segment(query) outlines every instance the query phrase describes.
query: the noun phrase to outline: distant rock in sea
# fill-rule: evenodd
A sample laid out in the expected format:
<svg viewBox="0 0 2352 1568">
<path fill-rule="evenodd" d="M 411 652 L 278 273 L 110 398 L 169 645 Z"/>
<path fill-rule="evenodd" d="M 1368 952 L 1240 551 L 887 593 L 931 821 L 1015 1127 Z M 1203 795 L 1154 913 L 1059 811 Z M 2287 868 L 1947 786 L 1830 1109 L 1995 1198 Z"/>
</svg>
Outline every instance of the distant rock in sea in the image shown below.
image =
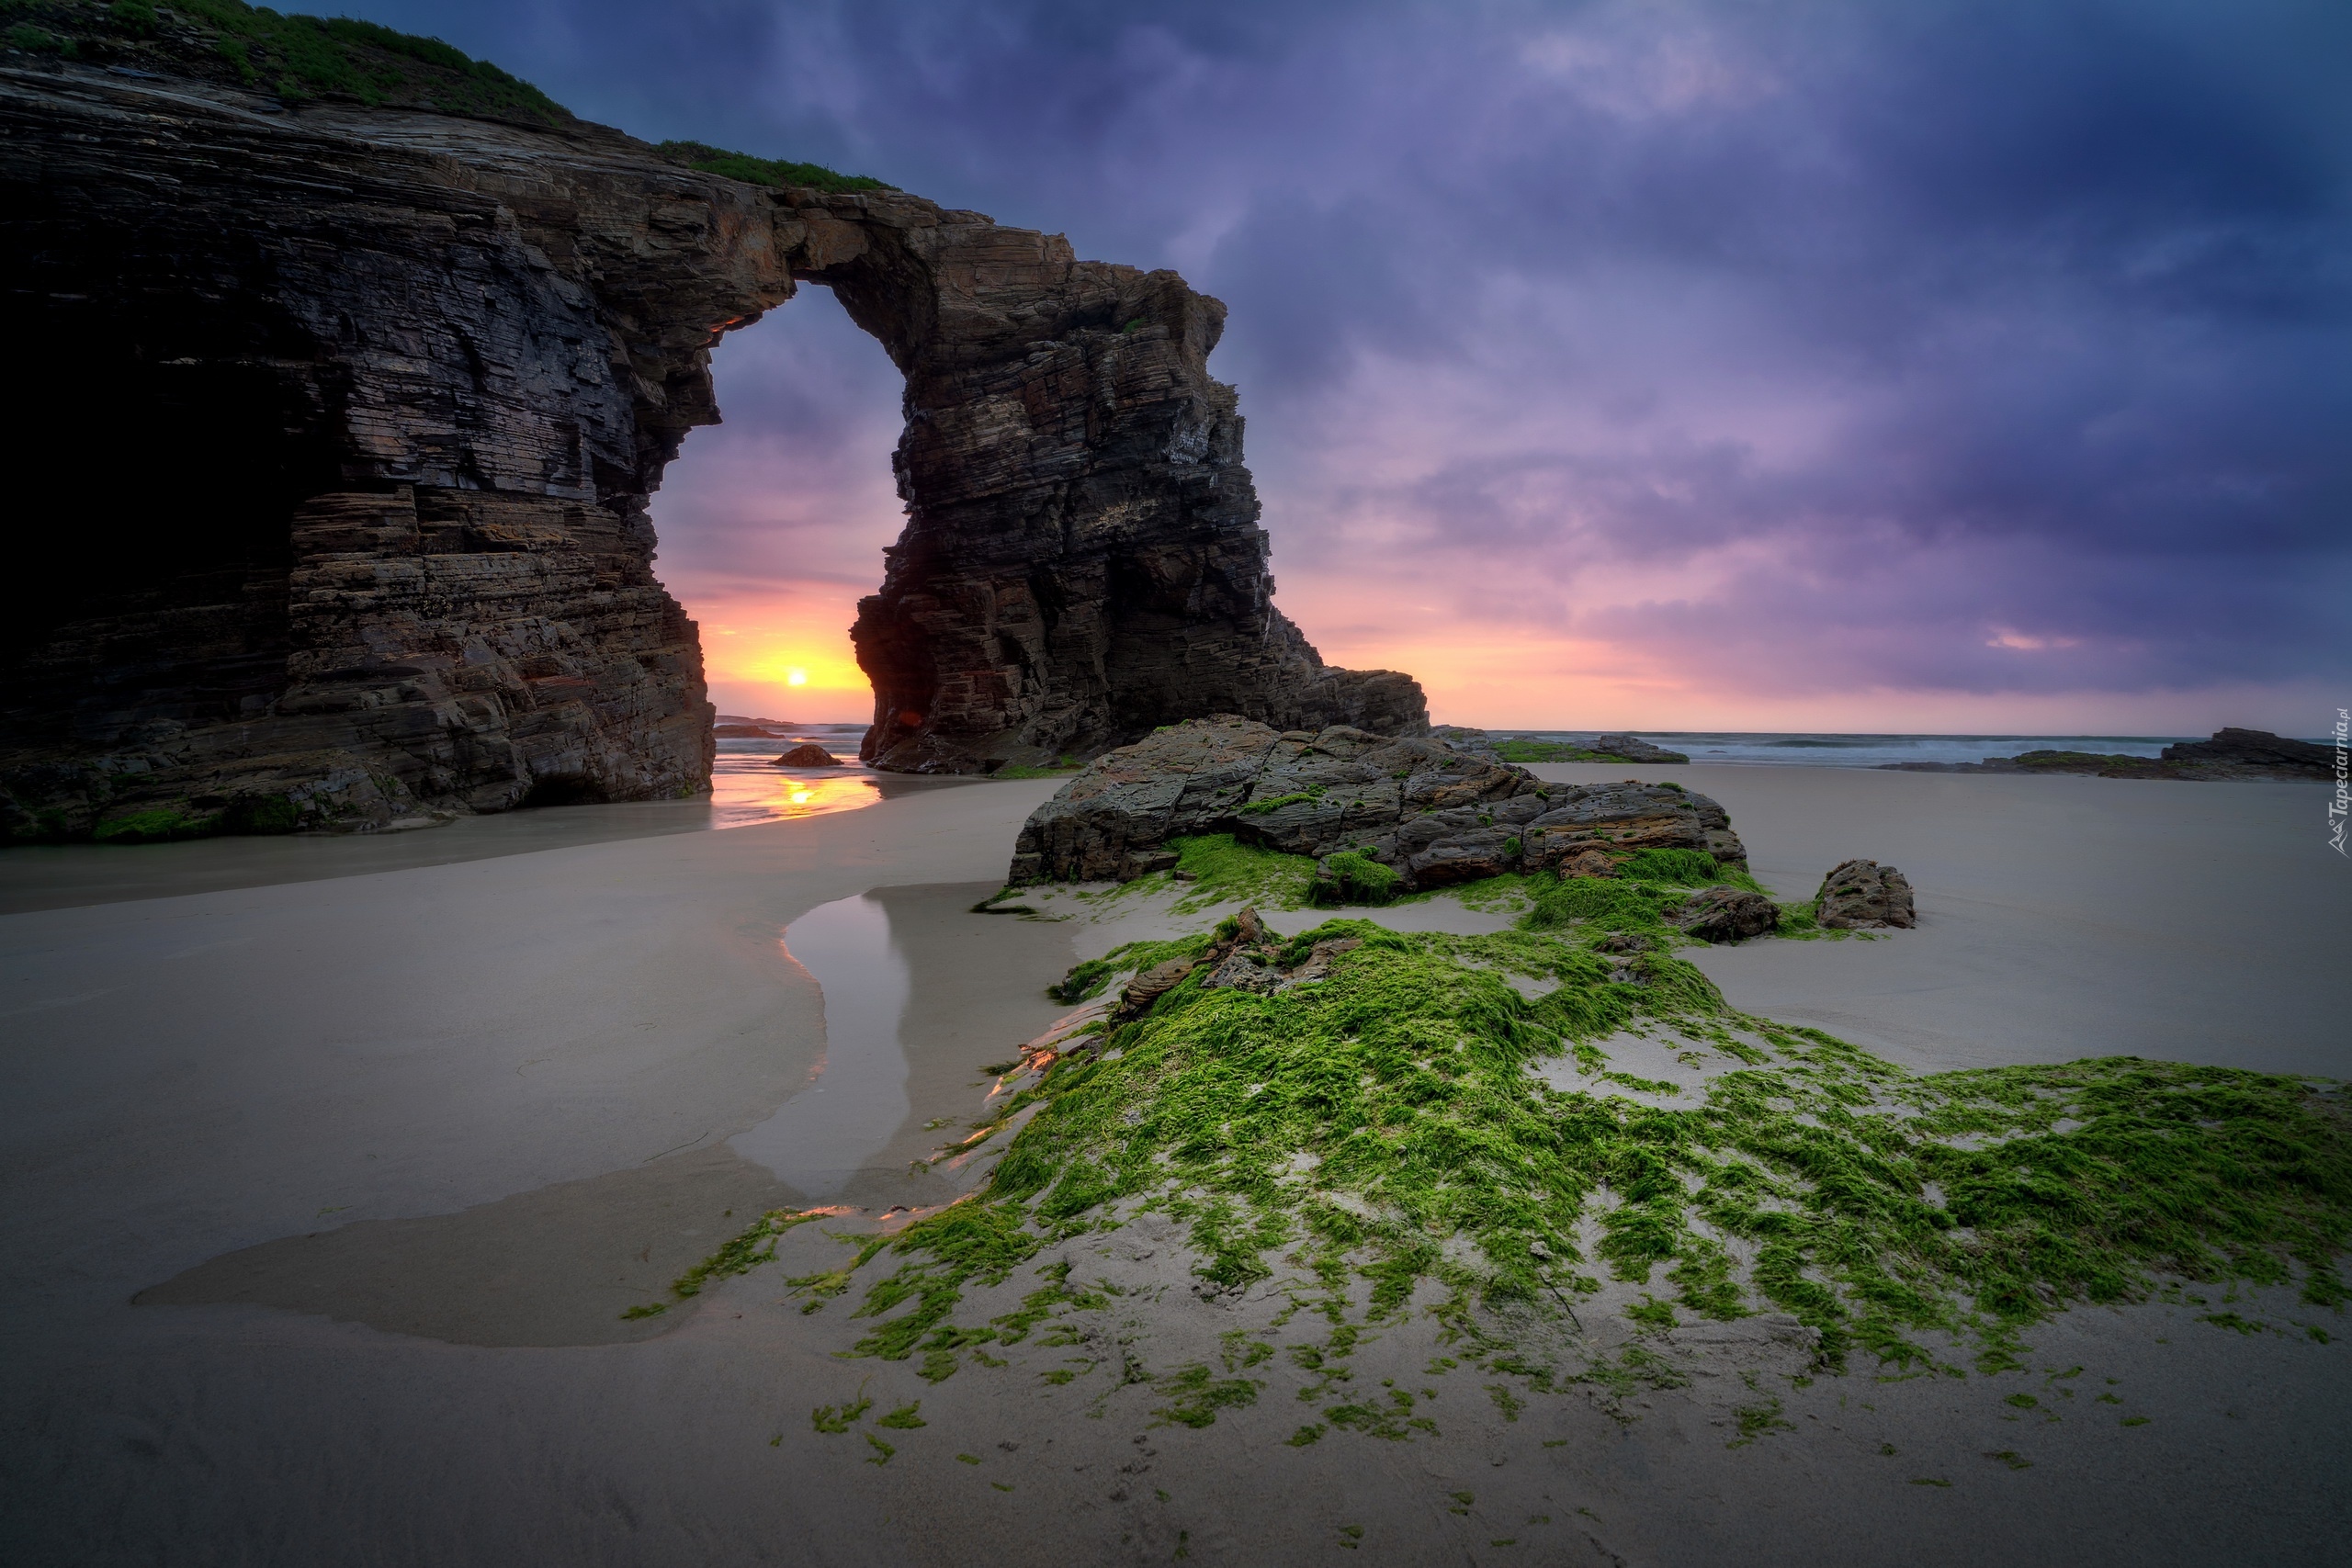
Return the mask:
<svg viewBox="0 0 2352 1568">
<path fill-rule="evenodd" d="M 1688 754 L 1665 749 L 1629 735 L 1618 734 L 1604 734 L 1596 738 L 1592 749 L 1607 760 L 1619 760 L 1641 763 L 1688 763 L 1690 760 Z"/>
<path fill-rule="evenodd" d="M 1434 727 L 1431 735 L 1462 750 L 1512 763 L 1689 763 L 1690 757 L 1623 734 L 1598 735 L 1590 745 L 1544 739 L 1530 736 L 1514 736 L 1497 740 L 1487 731 L 1455 726 Z"/>
<path fill-rule="evenodd" d="M 773 765 L 778 767 L 801 768 L 837 767 L 842 765 L 842 761 L 821 746 L 812 742 L 797 745 L 774 760 Z"/>
<path fill-rule="evenodd" d="M 1609 874 L 1622 859 L 1646 849 L 1698 850 L 1723 864 L 1744 867 L 1747 853 L 1718 803 L 1677 785 L 1625 782 L 1593 785 L 1549 784 L 1487 751 L 1470 750 L 1434 737 L 1383 738 L 1351 727 L 1283 732 L 1244 718 L 1226 716 L 1172 726 L 1095 760 L 1031 816 L 1022 830 L 1007 879 L 1015 886 L 1049 881 L 1126 880 L 1174 866 L 1173 838 L 1224 832 L 1259 847 L 1321 858 L 1350 855 L 1389 868 L 1407 890 L 1462 883 L 1510 872 L 1552 870 L 1574 862 L 1578 874 Z"/>
<path fill-rule="evenodd" d="M 2214 781 L 2333 777 L 2333 756 L 2328 748 L 2265 732 L 2225 727 L 2207 741 L 2173 743 L 2155 759 L 2108 753 L 2040 750 L 2007 758 L 1987 758 L 1980 762 L 1900 762 L 1878 764 L 1882 771 L 1974 773 L 2064 773 L 2103 777 Z"/>
</svg>

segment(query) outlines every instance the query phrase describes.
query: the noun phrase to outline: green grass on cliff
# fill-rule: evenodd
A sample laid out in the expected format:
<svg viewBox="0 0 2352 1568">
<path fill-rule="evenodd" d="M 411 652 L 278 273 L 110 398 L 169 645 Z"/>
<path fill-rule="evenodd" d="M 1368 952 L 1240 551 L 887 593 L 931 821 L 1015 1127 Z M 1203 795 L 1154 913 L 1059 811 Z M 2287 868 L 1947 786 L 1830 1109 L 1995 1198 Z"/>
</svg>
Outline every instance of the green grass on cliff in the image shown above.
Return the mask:
<svg viewBox="0 0 2352 1568">
<path fill-rule="evenodd" d="M 537 88 L 489 62 L 474 59 L 438 39 L 409 34 L 356 18 L 289 15 L 232 0 L 116 0 L 109 6 L 64 4 L 52 0 L 12 0 L 6 11 L 17 20 L 8 41 L 24 48 L 36 31 L 49 39 L 38 48 L 91 61 L 189 70 L 198 74 L 220 74 L 275 92 L 281 99 L 343 98 L 371 106 L 391 104 L 553 126 L 573 118 Z"/>
<path fill-rule="evenodd" d="M 1825 1361 L 1842 1367 L 1857 1350 L 1895 1366 L 1942 1366 L 1960 1344 L 1987 1371 L 2019 1364 L 2020 1331 L 2075 1303 L 2138 1300 L 2171 1278 L 2300 1286 L 2307 1302 L 2340 1309 L 2347 1294 L 2335 1260 L 2352 1236 L 2352 1129 L 2335 1089 L 2300 1078 L 2130 1058 L 1919 1076 L 1825 1034 L 1732 1011 L 1702 973 L 1661 951 L 1623 959 L 1593 950 L 1601 924 L 1461 938 L 1335 919 L 1288 942 L 1288 962 L 1325 937 L 1357 939 L 1325 980 L 1268 997 L 1184 983 L 1104 1040 L 1102 1056 L 1067 1061 L 1003 1111 L 1039 1107 L 977 1197 L 864 1248 L 850 1269 L 808 1280 L 812 1309 L 876 1257 L 897 1265 L 865 1290 L 857 1352 L 897 1359 L 922 1353 L 925 1376 L 950 1376 L 964 1355 L 1086 1304 L 1051 1280 L 1017 1313 L 959 1323 L 967 1288 L 1007 1280 L 1053 1241 L 1153 1210 L 1182 1224 L 1206 1286 L 1234 1290 L 1270 1280 L 1329 1335 L 1285 1348 L 1293 1362 L 1324 1379 L 1300 1396 L 1321 1397 L 1357 1334 L 1422 1306 L 1471 1339 L 1492 1367 L 1550 1388 L 1556 1370 L 1521 1357 L 1509 1344 L 1514 1316 L 1558 1317 L 1609 1279 L 1660 1292 L 1637 1304 L 1637 1327 L 1781 1310 L 1820 1331 Z M 1611 1069 L 1603 1043 L 1624 1030 L 1646 1033 L 1711 1076 L 1682 1091 Z M 1530 1069 L 1545 1061 L 1574 1062 L 1566 1089 Z M 1335 1424 L 1386 1419 L 1342 1403 Z"/>
<path fill-rule="evenodd" d="M 419 100 L 446 111 L 559 124 L 571 116 L 536 87 L 489 62 L 476 60 L 437 39 L 407 34 L 355 18 L 287 15 L 230 0 L 175 0 L 172 9 L 219 30 L 218 51 L 248 84 L 272 85 L 281 97 L 344 96 L 369 105 Z"/>
<path fill-rule="evenodd" d="M 669 141 L 658 144 L 662 154 L 697 170 L 762 186 L 810 187 L 831 193 L 888 190 L 899 188 L 869 176 L 845 175 L 816 164 L 762 158 L 691 141 Z M 1046 776 L 1043 773 L 1020 776 Z M 1016 776 L 1002 772 L 999 776 Z"/>
</svg>

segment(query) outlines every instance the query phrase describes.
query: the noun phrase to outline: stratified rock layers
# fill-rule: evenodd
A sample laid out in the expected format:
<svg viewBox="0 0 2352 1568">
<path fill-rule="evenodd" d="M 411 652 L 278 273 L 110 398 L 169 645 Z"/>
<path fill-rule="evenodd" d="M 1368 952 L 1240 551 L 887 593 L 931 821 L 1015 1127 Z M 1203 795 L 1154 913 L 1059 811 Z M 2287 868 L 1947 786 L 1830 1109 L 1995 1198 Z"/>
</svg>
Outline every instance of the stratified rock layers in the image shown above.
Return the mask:
<svg viewBox="0 0 2352 1568">
<path fill-rule="evenodd" d="M 279 106 L 213 82 L 135 80 L 72 68 L 0 72 L 0 277 L 19 353 L 6 414 L 20 484 L 0 639 L 0 834 L 68 837 L 139 814 L 278 826 L 363 826 L 545 800 L 652 798 L 707 786 L 712 741 L 695 628 L 655 579 L 648 499 L 689 427 L 716 421 L 707 355 L 718 335 L 790 298 L 796 276 L 831 284 L 908 375 L 908 429 L 897 459 L 910 523 L 855 631 L 882 719 L 867 749 L 885 767 L 954 771 L 1111 744 L 1209 710 L 1405 733 L 1426 725 L 1419 690 L 1404 676 L 1329 671 L 1276 610 L 1231 391 L 1204 374 L 1223 310 L 1171 275 L 1074 261 L 1065 243 L 898 194 L 770 190 L 672 165 L 642 143 L 593 125 L 532 129 L 413 110 Z"/>
<path fill-rule="evenodd" d="M 1208 378 L 1205 362 L 1224 326 L 1224 306 L 1190 289 L 1176 274 L 1075 260 L 1065 239 L 988 226 L 898 227 L 867 222 L 861 254 L 806 276 L 832 284 L 854 317 L 884 343 L 907 377 L 907 426 L 895 462 L 910 516 L 880 592 L 862 602 L 853 639 L 876 694 L 876 722 L 863 753 L 887 767 L 944 772 L 1098 751 L 1177 720 L 1230 712 L 1291 729 L 1344 724 L 1388 735 L 1427 731 L 1421 690 L 1400 673 L 1330 670 L 1272 602 L 1273 585 L 1233 389 Z"/>
</svg>

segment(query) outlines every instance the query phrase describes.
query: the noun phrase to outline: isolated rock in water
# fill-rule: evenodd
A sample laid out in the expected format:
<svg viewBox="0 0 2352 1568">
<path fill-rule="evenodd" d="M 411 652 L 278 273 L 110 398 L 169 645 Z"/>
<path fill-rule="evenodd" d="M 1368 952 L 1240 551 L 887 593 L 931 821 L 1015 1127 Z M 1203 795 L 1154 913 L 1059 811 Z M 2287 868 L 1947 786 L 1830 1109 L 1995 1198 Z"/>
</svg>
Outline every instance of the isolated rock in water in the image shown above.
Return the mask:
<svg viewBox="0 0 2352 1568">
<path fill-rule="evenodd" d="M 1897 869 L 1865 859 L 1853 859 L 1836 866 L 1826 877 L 1817 895 L 1817 922 L 1823 927 L 1836 929 L 1890 927 L 1910 929 L 1916 925 L 1912 887 Z"/>
<path fill-rule="evenodd" d="M 797 768 L 836 767 L 842 765 L 842 761 L 820 745 L 810 742 L 797 745 L 774 760 L 774 766 Z"/>
<path fill-rule="evenodd" d="M 2216 781 L 2333 777 L 2333 752 L 2324 746 L 2253 730 L 2224 728 L 2207 741 L 2176 743 L 2165 748 L 2159 758 L 2042 749 L 1973 763 L 1908 762 L 1878 764 L 1882 770 L 1931 773 L 2038 774 L 2066 773 L 2109 778 Z"/>
<path fill-rule="evenodd" d="M 2206 741 L 2178 743 L 2165 747 L 2161 756 L 2165 761 L 2204 769 L 2229 770 L 2239 776 L 2333 777 L 2334 755 L 2329 748 L 2266 732 L 2225 727 Z"/>
<path fill-rule="evenodd" d="M 1126 880 L 1172 863 L 1169 840 L 1220 832 L 1263 848 L 1321 858 L 1351 852 L 1391 869 L 1407 890 L 1442 886 L 1513 871 L 1547 869 L 1587 851 L 1610 862 L 1645 847 L 1699 850 L 1736 867 L 1746 853 L 1719 804 L 1675 786 L 1628 782 L 1593 786 L 1544 784 L 1519 767 L 1425 737 L 1382 738 L 1346 725 L 1285 734 L 1253 721 L 1224 716 L 1174 726 L 1097 759 L 1032 815 L 1022 829 L 1007 880 L 1015 886 L 1044 881 Z"/>
<path fill-rule="evenodd" d="M 1628 735 L 1619 734 L 1605 734 L 1596 737 L 1591 750 L 1612 759 L 1639 763 L 1688 763 L 1690 760 L 1687 754 L 1668 750 Z"/>
<path fill-rule="evenodd" d="M 1779 911 L 1770 899 L 1745 889 L 1717 885 L 1702 890 L 1666 919 L 1690 934 L 1711 942 L 1729 942 L 1764 934 L 1778 927 Z"/>
</svg>

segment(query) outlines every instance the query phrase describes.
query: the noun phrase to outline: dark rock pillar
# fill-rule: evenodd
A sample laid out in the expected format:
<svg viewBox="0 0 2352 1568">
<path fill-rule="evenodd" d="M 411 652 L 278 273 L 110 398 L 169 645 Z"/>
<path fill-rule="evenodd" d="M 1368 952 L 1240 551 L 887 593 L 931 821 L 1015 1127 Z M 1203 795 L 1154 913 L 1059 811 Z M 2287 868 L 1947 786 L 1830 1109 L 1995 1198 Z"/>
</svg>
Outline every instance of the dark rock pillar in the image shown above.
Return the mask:
<svg viewBox="0 0 2352 1568">
<path fill-rule="evenodd" d="M 1278 609 L 1234 389 L 1209 378 L 1205 364 L 1223 330 L 1226 309 L 1171 273 L 1076 260 L 1066 241 L 891 195 L 796 196 L 796 206 L 832 239 L 797 275 L 833 287 L 854 319 L 883 343 L 907 377 L 906 429 L 894 461 L 910 521 L 888 556 L 882 590 L 862 602 L 852 638 L 876 694 L 876 719 L 862 753 L 886 769 L 956 772 L 1099 752 L 1165 724 L 1213 713 L 1234 713 L 1292 729 L 1347 722 L 1388 734 L 1426 729 L 1426 704 L 1408 676 L 1329 670 Z"/>
</svg>

